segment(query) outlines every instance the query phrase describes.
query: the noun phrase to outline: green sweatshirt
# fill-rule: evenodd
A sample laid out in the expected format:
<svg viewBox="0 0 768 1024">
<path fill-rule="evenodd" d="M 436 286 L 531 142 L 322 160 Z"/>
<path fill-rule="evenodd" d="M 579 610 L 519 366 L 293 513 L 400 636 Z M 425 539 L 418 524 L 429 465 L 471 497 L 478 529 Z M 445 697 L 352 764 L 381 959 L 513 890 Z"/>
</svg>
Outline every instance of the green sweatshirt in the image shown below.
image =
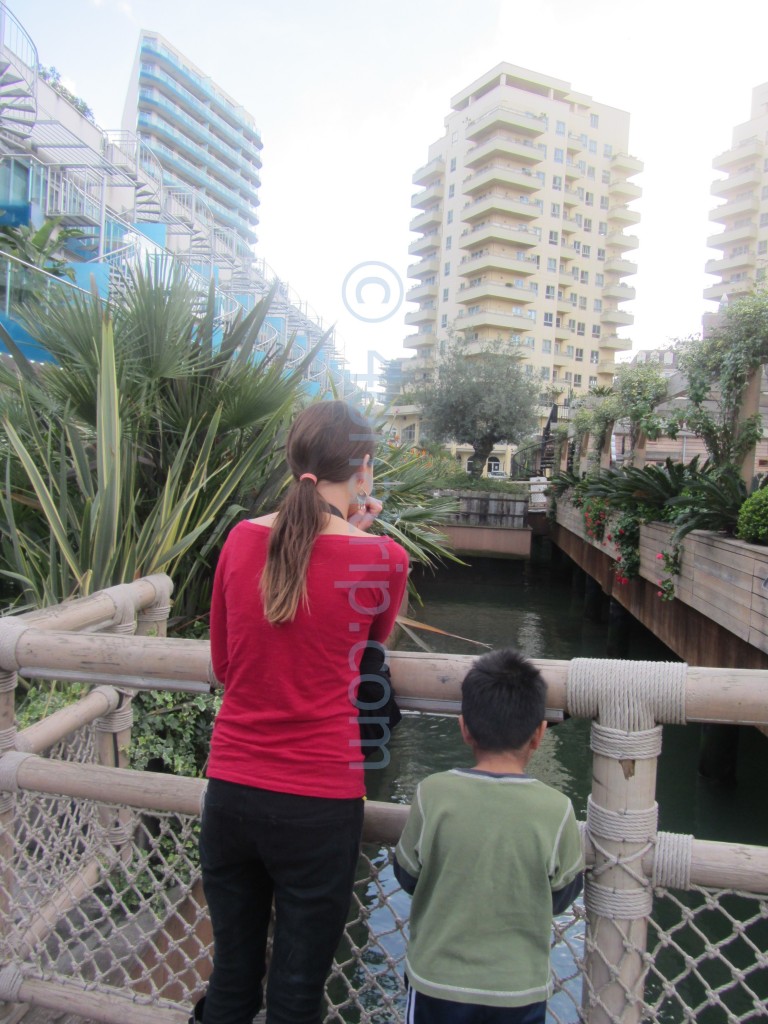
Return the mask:
<svg viewBox="0 0 768 1024">
<path fill-rule="evenodd" d="M 473 770 L 456 769 L 428 777 L 419 785 L 405 829 L 396 849 L 396 865 L 415 881 L 406 968 L 411 985 L 418 992 L 441 999 L 492 1006 L 521 1006 L 547 999 L 551 995 L 550 948 L 554 893 L 571 885 L 575 895 L 583 868 L 580 834 L 570 800 L 560 792 L 526 775 L 500 775 Z"/>
</svg>

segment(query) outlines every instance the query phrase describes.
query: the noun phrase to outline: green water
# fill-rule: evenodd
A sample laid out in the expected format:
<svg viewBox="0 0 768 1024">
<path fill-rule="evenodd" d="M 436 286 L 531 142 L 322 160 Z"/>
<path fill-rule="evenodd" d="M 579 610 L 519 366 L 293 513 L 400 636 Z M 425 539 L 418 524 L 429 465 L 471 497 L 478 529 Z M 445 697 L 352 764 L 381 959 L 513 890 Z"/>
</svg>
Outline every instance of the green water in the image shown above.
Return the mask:
<svg viewBox="0 0 768 1024">
<path fill-rule="evenodd" d="M 469 568 L 452 567 L 416 580 L 424 605 L 410 609 L 413 618 L 451 633 L 496 647 L 513 645 L 532 658 L 565 659 L 576 657 L 617 657 L 616 640 L 606 621 L 594 622 L 584 618 L 584 588 L 575 587 L 564 566 L 554 567 L 544 557 L 527 563 L 481 560 Z M 665 726 L 658 775 L 659 828 L 665 831 L 691 834 L 700 839 L 768 845 L 768 818 L 765 795 L 768 772 L 768 739 L 753 729 L 741 729 L 736 786 L 716 785 L 697 776 L 699 726 Z M 384 770 L 367 770 L 368 798 L 409 804 L 418 781 L 433 772 L 472 763 L 469 750 L 462 744 L 454 717 L 407 714 L 392 737 L 390 765 Z M 570 795 L 579 818 L 584 819 L 591 784 L 590 723 L 573 719 L 551 728 L 529 767 L 530 773 Z M 679 660 L 646 629 L 633 621 L 621 655 L 636 660 Z M 479 655 L 485 649 L 463 640 L 421 633 L 434 651 Z M 673 1024 L 684 1018 L 679 1004 L 670 1001 L 660 1008 L 659 1019 Z M 715 1023 L 727 1020 L 723 1006 L 701 1012 L 698 1020 Z M 567 975 L 569 954 L 560 947 L 553 952 L 556 972 Z M 392 884 L 384 850 L 368 852 L 381 864 L 384 887 Z M 402 951 L 402 939 L 394 934 L 383 944 L 392 955 Z M 397 913 L 407 914 L 408 898 L 400 892 L 392 900 Z M 741 1015 L 751 1007 L 738 993 L 731 1008 Z M 673 917 L 662 907 L 656 912 L 665 927 L 673 927 Z M 684 998 L 691 1006 L 701 1002 L 701 992 L 691 991 Z M 564 1021 L 573 1017 L 572 1003 L 559 1005 Z M 408 638 L 397 643 L 399 649 L 419 650 Z M 768 981 L 761 977 L 757 990 L 768 994 Z M 761 935 L 759 948 L 766 948 Z"/>
</svg>

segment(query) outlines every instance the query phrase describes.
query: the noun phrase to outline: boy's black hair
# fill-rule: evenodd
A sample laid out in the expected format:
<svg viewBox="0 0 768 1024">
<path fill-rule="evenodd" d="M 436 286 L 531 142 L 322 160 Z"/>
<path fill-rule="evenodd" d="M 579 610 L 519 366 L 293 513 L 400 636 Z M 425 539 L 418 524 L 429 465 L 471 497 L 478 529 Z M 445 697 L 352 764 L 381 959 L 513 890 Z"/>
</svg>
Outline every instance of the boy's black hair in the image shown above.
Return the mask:
<svg viewBox="0 0 768 1024">
<path fill-rule="evenodd" d="M 545 717 L 546 697 L 546 683 L 534 665 L 516 650 L 509 648 L 488 653 L 475 661 L 462 683 L 462 712 L 466 727 L 480 750 L 491 752 L 522 749 Z"/>
</svg>

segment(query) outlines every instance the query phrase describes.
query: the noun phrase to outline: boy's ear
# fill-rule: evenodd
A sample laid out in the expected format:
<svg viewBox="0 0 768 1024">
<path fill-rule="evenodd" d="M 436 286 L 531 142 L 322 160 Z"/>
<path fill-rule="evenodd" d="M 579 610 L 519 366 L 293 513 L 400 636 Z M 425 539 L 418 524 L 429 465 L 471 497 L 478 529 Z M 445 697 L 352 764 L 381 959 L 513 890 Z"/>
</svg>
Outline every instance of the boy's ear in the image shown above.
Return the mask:
<svg viewBox="0 0 768 1024">
<path fill-rule="evenodd" d="M 543 719 L 533 734 L 529 743 L 529 748 L 532 753 L 534 751 L 539 747 L 541 743 L 548 724 L 546 720 Z"/>
<path fill-rule="evenodd" d="M 465 723 L 463 715 L 458 715 L 458 722 L 462 737 L 464 743 L 470 747 L 474 746 L 474 741 Z"/>
</svg>

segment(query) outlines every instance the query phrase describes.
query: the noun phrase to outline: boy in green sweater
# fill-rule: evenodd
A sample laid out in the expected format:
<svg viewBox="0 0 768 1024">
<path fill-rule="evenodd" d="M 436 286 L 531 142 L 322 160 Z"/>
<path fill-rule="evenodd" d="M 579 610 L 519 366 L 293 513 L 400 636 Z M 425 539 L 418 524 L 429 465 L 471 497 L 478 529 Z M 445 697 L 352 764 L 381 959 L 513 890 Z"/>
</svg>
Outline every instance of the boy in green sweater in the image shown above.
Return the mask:
<svg viewBox="0 0 768 1024">
<path fill-rule="evenodd" d="M 529 760 L 544 736 L 546 685 L 536 667 L 513 649 L 490 652 L 475 662 L 462 683 L 462 712 L 459 723 L 464 741 L 472 748 L 476 763 L 474 769 L 455 769 L 427 777 L 418 787 L 406 825 L 395 852 L 395 875 L 404 889 L 413 895 L 406 969 L 409 985 L 405 1024 L 544 1024 L 547 998 L 551 995 L 550 940 L 553 914 L 561 914 L 581 891 L 583 862 L 579 829 L 568 797 L 524 773 Z"/>
</svg>

